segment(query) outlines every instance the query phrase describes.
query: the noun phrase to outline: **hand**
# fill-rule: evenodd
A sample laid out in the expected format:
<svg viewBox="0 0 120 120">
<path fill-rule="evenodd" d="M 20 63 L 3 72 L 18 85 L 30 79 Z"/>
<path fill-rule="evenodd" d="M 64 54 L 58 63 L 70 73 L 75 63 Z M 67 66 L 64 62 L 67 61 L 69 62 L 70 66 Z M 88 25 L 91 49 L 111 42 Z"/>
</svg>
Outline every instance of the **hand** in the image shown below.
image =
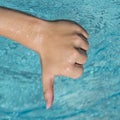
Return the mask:
<svg viewBox="0 0 120 120">
<path fill-rule="evenodd" d="M 46 21 L 30 16 L 24 14 L 19 12 L 8 9 L 2 8 L 0 6 L 0 35 L 7 37 L 14 40 L 31 49 L 35 51 L 40 55 L 42 68 L 42 80 L 44 95 L 45 101 L 46 99 L 46 105 L 48 109 L 51 105 L 53 101 L 53 88 L 54 76 L 59 75 L 70 77 L 74 79 L 74 78 L 78 78 L 82 74 L 83 70 L 82 64 L 84 64 L 86 60 L 87 56 L 86 54 L 86 50 L 88 50 L 88 40 L 87 42 L 88 35 L 84 29 L 76 23 L 71 21 L 66 21 L 62 20 L 51 22 Z"/>
<path fill-rule="evenodd" d="M 53 88 L 54 78 L 56 75 L 60 75 L 70 77 L 74 79 L 80 77 L 82 74 L 83 70 L 83 66 L 82 66 L 86 61 L 87 57 L 86 52 L 88 49 L 88 40 L 87 42 L 88 35 L 86 31 L 80 26 L 76 23 L 69 21 L 62 21 L 64 20 L 60 21 L 46 22 L 45 26 L 42 28 L 40 28 L 40 33 L 39 31 L 36 39 L 38 47 L 38 54 L 40 55 L 42 68 L 42 82 L 43 86 L 44 96 L 46 102 L 46 106 L 48 109 L 52 105 L 54 93 Z"/>
</svg>

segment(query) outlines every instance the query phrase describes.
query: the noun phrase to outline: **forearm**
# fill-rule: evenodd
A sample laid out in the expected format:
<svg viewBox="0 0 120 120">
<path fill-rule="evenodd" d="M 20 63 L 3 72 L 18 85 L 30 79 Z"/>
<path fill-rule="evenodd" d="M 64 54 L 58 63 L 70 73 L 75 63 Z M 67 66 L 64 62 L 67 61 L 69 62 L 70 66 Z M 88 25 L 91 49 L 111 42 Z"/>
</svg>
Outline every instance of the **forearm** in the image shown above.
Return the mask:
<svg viewBox="0 0 120 120">
<path fill-rule="evenodd" d="M 27 15 L 26 15 L 22 13 L 11 10 L 6 9 L 4 8 L 0 8 L 0 35 L 8 38 L 18 42 L 19 43 L 33 50 L 34 50 L 35 42 L 36 33 L 34 29 L 37 29 L 37 26 L 38 22 L 42 24 L 42 20 L 38 19 L 34 17 Z"/>
</svg>

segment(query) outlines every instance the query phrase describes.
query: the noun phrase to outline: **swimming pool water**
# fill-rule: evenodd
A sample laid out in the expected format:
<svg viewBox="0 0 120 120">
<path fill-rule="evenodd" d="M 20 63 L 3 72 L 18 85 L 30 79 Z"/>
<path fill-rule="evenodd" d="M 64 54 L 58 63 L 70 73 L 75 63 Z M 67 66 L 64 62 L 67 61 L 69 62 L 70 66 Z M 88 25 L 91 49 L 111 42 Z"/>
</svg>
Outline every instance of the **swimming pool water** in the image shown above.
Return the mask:
<svg viewBox="0 0 120 120">
<path fill-rule="evenodd" d="M 66 77 L 56 76 L 54 89 L 55 91 L 55 97 L 53 105 L 50 110 L 46 110 L 42 92 L 41 77 L 41 70 L 40 61 L 38 55 L 34 52 L 13 41 L 11 41 L 3 37 L 0 37 L 0 120 L 120 120 L 120 54 L 120 0 L 54 0 L 30 0 L 0 0 L 0 6 L 3 6 L 19 10 L 24 12 L 29 13 L 38 17 L 49 20 L 60 19 L 66 19 L 73 20 L 77 22 L 83 26 L 88 31 L 89 35 L 89 42 L 88 59 L 84 67 L 84 74 L 80 78 L 75 81 L 71 79 Z"/>
</svg>

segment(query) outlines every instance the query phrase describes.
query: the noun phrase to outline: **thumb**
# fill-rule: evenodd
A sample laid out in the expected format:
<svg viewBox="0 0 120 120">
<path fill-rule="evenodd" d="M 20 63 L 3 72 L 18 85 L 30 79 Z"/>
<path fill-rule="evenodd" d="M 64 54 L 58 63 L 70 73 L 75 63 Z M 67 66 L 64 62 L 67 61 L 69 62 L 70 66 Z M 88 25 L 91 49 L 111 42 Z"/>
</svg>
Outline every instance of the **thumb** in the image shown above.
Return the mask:
<svg viewBox="0 0 120 120">
<path fill-rule="evenodd" d="M 43 72 L 42 77 L 42 87 L 43 85 L 44 98 L 46 102 L 46 107 L 48 110 L 51 106 L 54 98 L 54 92 L 53 88 L 54 80 L 54 75 L 52 75 L 48 73 Z"/>
</svg>

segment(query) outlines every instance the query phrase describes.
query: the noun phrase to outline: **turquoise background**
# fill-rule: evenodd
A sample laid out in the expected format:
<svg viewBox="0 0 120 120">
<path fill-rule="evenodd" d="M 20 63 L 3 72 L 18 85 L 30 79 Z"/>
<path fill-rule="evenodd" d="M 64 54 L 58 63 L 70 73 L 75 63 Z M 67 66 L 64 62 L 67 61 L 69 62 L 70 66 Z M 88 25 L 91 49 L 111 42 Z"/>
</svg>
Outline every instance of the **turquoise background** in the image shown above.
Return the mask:
<svg viewBox="0 0 120 120">
<path fill-rule="evenodd" d="M 7 7 L 25 12 L 47 20 L 66 19 L 73 20 L 81 25 L 88 31 L 89 35 L 89 42 L 88 59 L 84 67 L 84 74 L 80 78 L 75 81 L 69 78 L 60 76 L 56 76 L 55 81 L 54 89 L 55 97 L 53 105 L 49 110 L 45 110 L 45 103 L 43 97 L 41 81 L 41 67 L 39 57 L 36 53 L 15 42 L 0 36 L 0 120 L 120 120 L 120 0 L 0 0 L 0 6 Z"/>
</svg>

